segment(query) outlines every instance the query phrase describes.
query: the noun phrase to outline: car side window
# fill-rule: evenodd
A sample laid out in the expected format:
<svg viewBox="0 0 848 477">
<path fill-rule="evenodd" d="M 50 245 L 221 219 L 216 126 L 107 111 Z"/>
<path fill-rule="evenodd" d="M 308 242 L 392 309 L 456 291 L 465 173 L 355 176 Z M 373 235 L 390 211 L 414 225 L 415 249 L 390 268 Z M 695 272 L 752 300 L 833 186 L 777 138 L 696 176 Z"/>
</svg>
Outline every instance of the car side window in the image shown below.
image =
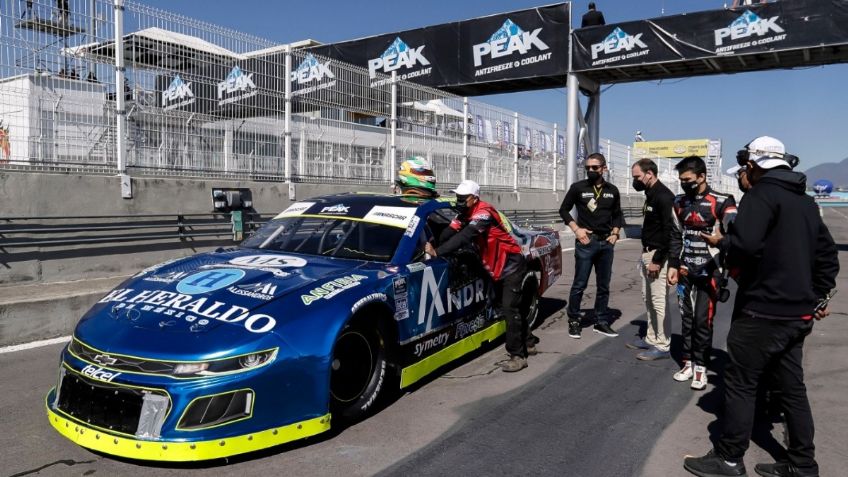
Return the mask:
<svg viewBox="0 0 848 477">
<path fill-rule="evenodd" d="M 435 246 L 441 245 L 437 242 L 442 232 L 450 223 L 453 218 L 454 212 L 450 209 L 440 209 L 429 214 L 422 227 L 422 231 L 419 233 L 415 251 L 412 262 L 422 262 L 427 260 L 427 256 L 424 252 L 424 246 L 428 240 Z"/>
</svg>

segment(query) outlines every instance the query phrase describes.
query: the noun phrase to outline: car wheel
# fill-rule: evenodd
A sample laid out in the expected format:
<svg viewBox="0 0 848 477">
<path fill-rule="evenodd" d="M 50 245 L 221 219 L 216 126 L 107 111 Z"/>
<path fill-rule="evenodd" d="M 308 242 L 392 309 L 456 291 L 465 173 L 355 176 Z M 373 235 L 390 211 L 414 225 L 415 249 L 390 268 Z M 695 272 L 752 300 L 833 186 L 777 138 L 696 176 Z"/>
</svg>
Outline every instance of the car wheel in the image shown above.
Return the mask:
<svg viewBox="0 0 848 477">
<path fill-rule="evenodd" d="M 534 274 L 530 272 L 526 274 L 522 283 L 521 302 L 519 308 L 521 315 L 527 320 L 530 331 L 536 326 L 539 313 L 538 306 L 538 283 Z"/>
<path fill-rule="evenodd" d="M 334 346 L 333 358 L 331 364 L 330 401 L 330 409 L 334 418 L 344 421 L 354 421 L 363 417 L 373 407 L 385 385 L 387 363 L 385 345 L 379 331 L 350 323 L 339 335 Z"/>
</svg>

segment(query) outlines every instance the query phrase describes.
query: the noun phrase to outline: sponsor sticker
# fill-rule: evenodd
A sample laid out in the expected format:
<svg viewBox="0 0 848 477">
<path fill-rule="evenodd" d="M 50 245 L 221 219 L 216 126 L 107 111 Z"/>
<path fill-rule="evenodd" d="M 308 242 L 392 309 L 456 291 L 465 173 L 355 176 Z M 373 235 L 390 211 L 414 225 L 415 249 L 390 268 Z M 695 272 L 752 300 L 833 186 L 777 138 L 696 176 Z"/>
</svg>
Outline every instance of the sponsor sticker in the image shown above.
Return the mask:
<svg viewBox="0 0 848 477">
<path fill-rule="evenodd" d="M 229 323 L 241 323 L 249 331 L 255 333 L 264 333 L 274 328 L 276 321 L 272 316 L 265 314 L 251 314 L 247 308 L 218 301 L 203 297 L 198 298 L 189 294 L 172 292 L 164 290 L 139 290 L 129 288 L 113 290 L 97 303 L 116 303 L 111 308 L 113 312 L 119 309 L 126 309 L 128 319 L 133 320 L 138 314 L 137 306 L 143 312 L 162 314 L 185 320 L 190 323 L 196 320 L 212 319 Z M 176 310 L 172 314 L 169 310 Z"/>
<path fill-rule="evenodd" d="M 426 352 L 443 346 L 447 344 L 450 338 L 450 332 L 443 332 L 431 338 L 423 340 L 422 342 L 416 344 L 414 350 L 414 354 L 419 357 L 423 356 Z"/>
<path fill-rule="evenodd" d="M 176 288 L 178 292 L 189 295 L 201 294 L 211 292 L 228 286 L 238 281 L 245 276 L 245 271 L 238 269 L 217 269 L 199 272 L 191 275 L 179 281 Z"/>
<path fill-rule="evenodd" d="M 320 214 L 345 215 L 349 212 L 349 206 L 345 206 L 344 204 L 337 204 L 332 206 L 323 207 L 319 213 Z"/>
<path fill-rule="evenodd" d="M 244 268 L 300 268 L 307 265 L 307 261 L 300 257 L 285 255 L 252 255 L 237 257 L 229 261 L 229 264 Z"/>
<path fill-rule="evenodd" d="M 407 229 L 415 213 L 415 208 L 409 207 L 375 206 L 363 217 L 363 220 L 374 223 Z"/>
<path fill-rule="evenodd" d="M 366 296 L 359 300 L 352 306 L 351 311 L 353 313 L 355 313 L 361 308 L 365 305 L 375 302 L 384 302 L 387 300 L 387 296 L 383 293 L 373 293 Z"/>
<path fill-rule="evenodd" d="M 416 215 L 413 215 L 406 230 L 404 235 L 408 237 L 412 237 L 416 230 L 420 221 L 420 217 Z"/>
<path fill-rule="evenodd" d="M 286 209 L 275 217 L 275 219 L 293 216 L 298 216 L 303 214 L 307 210 L 315 204 L 315 202 L 297 202 L 292 204 Z"/>
<path fill-rule="evenodd" d="M 320 286 L 313 289 L 308 293 L 301 296 L 304 305 L 309 305 L 317 300 L 325 299 L 329 300 L 344 291 L 357 286 L 364 280 L 367 279 L 367 276 L 355 274 L 352 274 L 329 281 Z"/>
<path fill-rule="evenodd" d="M 254 283 L 252 284 L 238 285 L 229 287 L 227 290 L 234 294 L 260 300 L 267 301 L 274 299 L 278 285 L 271 283 Z"/>
<path fill-rule="evenodd" d="M 104 382 L 113 382 L 111 381 L 123 373 L 118 372 L 114 372 L 108 371 L 102 368 L 91 365 L 87 365 L 81 370 L 81 374 L 85 376 L 90 377 L 96 380 Z"/>
</svg>

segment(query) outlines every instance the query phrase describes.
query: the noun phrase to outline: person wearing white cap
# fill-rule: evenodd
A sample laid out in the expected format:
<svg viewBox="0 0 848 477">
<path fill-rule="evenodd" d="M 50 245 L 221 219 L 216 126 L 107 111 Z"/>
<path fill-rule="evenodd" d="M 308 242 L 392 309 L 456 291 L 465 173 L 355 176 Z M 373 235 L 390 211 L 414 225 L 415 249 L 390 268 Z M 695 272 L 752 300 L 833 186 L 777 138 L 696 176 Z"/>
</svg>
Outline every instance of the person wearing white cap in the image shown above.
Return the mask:
<svg viewBox="0 0 848 477">
<path fill-rule="evenodd" d="M 767 378 L 776 392 L 785 417 L 788 434 L 787 461 L 773 464 L 757 464 L 755 470 L 761 476 L 819 476 L 819 470 L 814 453 L 814 426 L 803 377 L 803 343 L 812 330 L 814 321 L 828 316 L 827 303 L 839 271 L 838 250 L 812 199 L 806 193 L 806 176 L 791 170 L 799 160 L 786 152 L 783 143 L 773 137 L 763 136 L 754 140 L 737 153 L 737 164 L 745 166 L 752 186 L 741 203 L 736 220 L 725 237 L 704 234 L 704 239 L 712 246 L 719 245 L 726 251 L 728 266 L 739 270 L 738 287 L 730 331 L 727 337 L 728 362 L 725 372 L 723 428 L 713 450 L 701 457 L 686 457 L 684 467 L 695 475 L 728 476 L 746 475 L 743 460 L 751 436 L 757 390 L 763 380 Z"/>
<path fill-rule="evenodd" d="M 425 251 L 432 256 L 446 255 L 470 245 L 476 246 L 482 262 L 499 289 L 496 295 L 501 297 L 497 306 L 500 316 L 506 320 L 506 349 L 511 358 L 501 365 L 504 372 L 516 372 L 527 367 L 529 329 L 526 318 L 519 311 L 522 283 L 527 267 L 521 248 L 502 222 L 500 214 L 492 205 L 480 200 L 480 187 L 475 181 L 464 180 L 453 191 L 456 195 L 456 209 L 458 213 L 456 217 L 440 236 L 439 247 L 435 248 L 428 242 L 425 247 Z"/>
<path fill-rule="evenodd" d="M 738 188 L 744 193 L 750 190 L 751 186 L 747 173 L 747 167 L 745 166 L 736 165 L 736 166 L 730 168 L 725 172 L 729 175 L 735 176 L 737 180 Z"/>
</svg>

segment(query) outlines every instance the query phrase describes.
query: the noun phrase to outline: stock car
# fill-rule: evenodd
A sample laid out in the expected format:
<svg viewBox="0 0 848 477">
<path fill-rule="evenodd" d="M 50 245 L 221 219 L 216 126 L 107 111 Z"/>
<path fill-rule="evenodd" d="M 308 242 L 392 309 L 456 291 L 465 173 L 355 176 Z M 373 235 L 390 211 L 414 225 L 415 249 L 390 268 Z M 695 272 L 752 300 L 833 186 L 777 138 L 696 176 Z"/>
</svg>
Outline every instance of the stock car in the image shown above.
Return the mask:
<svg viewBox="0 0 848 477">
<path fill-rule="evenodd" d="M 47 417 L 55 430 L 83 447 L 115 456 L 152 461 L 193 461 L 226 457 L 274 446 L 327 431 L 333 422 L 352 421 L 363 418 L 382 394 L 409 387 L 447 363 L 503 335 L 506 325 L 493 311 L 494 286 L 472 250 L 445 257 L 428 257 L 423 246 L 427 240 L 436 240 L 455 214 L 449 201 L 371 194 L 340 194 L 294 203 L 236 248 L 222 249 L 156 265 L 135 275 L 104 296 L 82 317 L 61 356 L 58 383 L 46 396 Z M 523 282 L 522 310 L 532 322 L 537 318 L 537 298 L 561 276 L 561 251 L 557 232 L 518 229 L 504 218 L 506 225 L 522 246 L 531 266 Z"/>
</svg>

